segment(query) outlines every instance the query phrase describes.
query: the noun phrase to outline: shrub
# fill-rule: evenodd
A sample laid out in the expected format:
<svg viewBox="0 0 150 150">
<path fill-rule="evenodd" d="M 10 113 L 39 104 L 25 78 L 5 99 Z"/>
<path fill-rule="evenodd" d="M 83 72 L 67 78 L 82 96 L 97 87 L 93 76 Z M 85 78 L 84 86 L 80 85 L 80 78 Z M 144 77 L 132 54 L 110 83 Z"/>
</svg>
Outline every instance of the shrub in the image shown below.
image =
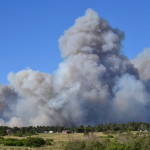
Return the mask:
<svg viewBox="0 0 150 150">
<path fill-rule="evenodd" d="M 100 136 L 100 138 L 114 138 L 114 136 L 112 135 L 109 135 L 105 136 Z"/>
<path fill-rule="evenodd" d="M 5 146 L 16 146 L 16 143 L 17 139 L 7 138 L 9 139 L 5 139 L 3 143 Z"/>
<path fill-rule="evenodd" d="M 0 137 L 0 144 L 3 144 L 4 138 L 5 137 Z"/>
<path fill-rule="evenodd" d="M 112 135 L 107 135 L 107 138 L 114 138 L 114 136 Z"/>
<path fill-rule="evenodd" d="M 103 145 L 98 141 L 89 141 L 91 142 L 86 142 L 86 145 L 85 150 L 104 150 L 105 149 L 104 145 Z"/>
<path fill-rule="evenodd" d="M 66 145 L 65 150 L 84 150 L 86 146 L 85 142 L 83 141 L 73 140 L 75 141 L 69 141 Z"/>
<path fill-rule="evenodd" d="M 0 140 L 0 144 L 4 144 L 6 146 L 26 146 L 35 147 L 39 147 L 45 144 L 46 142 L 43 138 L 36 138 L 28 137 L 30 138 L 22 139 L 18 139 L 6 138 L 8 139 L 1 138 Z M 47 144 L 51 145 L 50 140 L 52 143 L 52 139 L 48 140 L 50 141 L 47 141 Z"/>
<path fill-rule="evenodd" d="M 105 150 L 105 146 L 103 144 L 96 140 L 88 141 L 90 140 L 86 141 L 81 141 L 76 140 L 72 141 L 69 141 L 66 145 L 65 150 Z"/>
<path fill-rule="evenodd" d="M 114 142 L 110 143 L 107 147 L 106 150 L 132 150 L 130 146 L 126 144 L 126 145 L 120 143 Z"/>
<path fill-rule="evenodd" d="M 43 138 L 39 138 L 37 137 L 35 138 L 29 137 L 24 140 L 24 145 L 27 146 L 35 147 L 39 147 L 45 144 L 45 142 Z"/>
<path fill-rule="evenodd" d="M 53 139 L 48 139 L 46 140 L 45 141 L 45 145 L 52 145 Z"/>
</svg>

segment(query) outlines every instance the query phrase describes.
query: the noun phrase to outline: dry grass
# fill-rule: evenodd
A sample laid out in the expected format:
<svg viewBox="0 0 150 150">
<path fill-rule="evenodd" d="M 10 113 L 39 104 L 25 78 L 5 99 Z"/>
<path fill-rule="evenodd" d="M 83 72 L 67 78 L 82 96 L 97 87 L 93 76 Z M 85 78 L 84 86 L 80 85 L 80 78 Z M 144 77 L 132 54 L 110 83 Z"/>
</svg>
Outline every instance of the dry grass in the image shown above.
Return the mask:
<svg viewBox="0 0 150 150">
<path fill-rule="evenodd" d="M 56 133 L 50 134 L 46 133 L 48 134 L 42 134 L 31 136 L 34 137 L 41 137 L 45 139 L 53 139 L 53 144 L 49 146 L 47 146 L 36 148 L 25 147 L 11 146 L 1 146 L 0 144 L 0 150 L 63 150 L 64 147 L 66 142 L 67 142 L 71 140 L 77 139 L 80 140 L 84 140 L 86 138 L 83 133 L 76 133 L 68 134 Z M 105 136 L 107 135 L 103 135 L 105 134 L 98 132 L 96 132 L 93 134 L 99 137 L 100 136 Z M 4 137 L 7 138 L 18 138 L 16 139 L 25 138 L 23 137 L 7 136 L 6 136 Z"/>
</svg>

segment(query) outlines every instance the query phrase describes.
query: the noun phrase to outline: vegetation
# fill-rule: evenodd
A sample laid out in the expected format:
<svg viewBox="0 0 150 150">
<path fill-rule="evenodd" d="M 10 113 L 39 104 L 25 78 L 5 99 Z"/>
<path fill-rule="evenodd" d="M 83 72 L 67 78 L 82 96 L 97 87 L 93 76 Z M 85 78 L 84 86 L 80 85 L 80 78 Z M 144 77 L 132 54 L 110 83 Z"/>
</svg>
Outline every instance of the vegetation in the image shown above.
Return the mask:
<svg viewBox="0 0 150 150">
<path fill-rule="evenodd" d="M 34 147 L 39 147 L 43 145 L 51 145 L 52 141 L 53 140 L 48 139 L 50 140 L 44 140 L 43 138 L 37 137 L 30 137 L 22 139 L 9 138 L 5 138 L 1 137 L 0 140 L 0 144 L 2 144 L 6 146 L 19 146 Z"/>
<path fill-rule="evenodd" d="M 64 130 L 69 130 L 74 133 L 75 132 L 79 133 L 83 133 L 88 134 L 90 132 L 104 132 L 108 133 L 110 131 L 115 133 L 117 131 L 123 132 L 126 131 L 133 131 L 146 130 L 150 130 L 150 124 L 141 122 L 128 122 L 130 123 L 115 124 L 117 123 L 111 124 L 102 124 L 95 126 L 85 126 L 81 125 L 77 127 L 71 126 L 73 127 L 69 127 L 51 126 L 43 126 L 31 127 L 33 126 L 25 127 L 20 127 L 22 128 L 16 127 L 12 128 L 4 126 L 0 126 L 0 136 L 8 135 L 21 136 L 19 137 L 25 136 L 29 136 L 34 135 L 40 133 L 44 133 L 46 131 L 62 132 Z"/>
<path fill-rule="evenodd" d="M 137 131 L 128 131 L 124 132 L 118 132 L 106 134 L 102 132 L 89 132 L 89 134 L 80 133 L 62 134 L 63 133 L 44 134 L 34 135 L 30 137 L 25 138 L 21 137 L 10 136 L 0 137 L 0 149 L 11 150 L 38 150 L 36 149 L 43 150 L 149 150 L 150 148 L 150 133 L 147 131 L 141 131 L 143 132 Z"/>
<path fill-rule="evenodd" d="M 130 132 L 127 132 L 123 134 L 119 134 L 114 138 L 113 137 L 114 136 L 102 136 L 99 138 L 96 136 L 90 135 L 87 139 L 81 140 L 73 140 L 66 143 L 65 150 L 149 150 L 150 148 L 150 135 L 148 132 L 147 135 L 142 133 L 134 134 Z M 110 139 L 112 138 L 114 139 Z"/>
<path fill-rule="evenodd" d="M 16 150 L 33 150 L 37 149 L 42 150 L 79 150 L 150 150 L 150 134 L 149 130 L 150 128 L 150 124 L 141 122 L 131 122 L 124 124 L 103 124 L 96 126 L 83 126 L 83 125 L 76 127 L 57 127 L 51 126 L 43 127 L 45 126 L 29 127 L 24 127 L 20 128 L 16 127 L 12 128 L 8 127 L 0 127 L 0 149 L 11 150 L 9 149 Z M 60 132 L 64 130 L 69 130 L 73 132 L 70 134 L 63 134 Z M 46 131 L 53 131 L 56 132 L 51 134 L 49 133 L 43 133 Z"/>
</svg>

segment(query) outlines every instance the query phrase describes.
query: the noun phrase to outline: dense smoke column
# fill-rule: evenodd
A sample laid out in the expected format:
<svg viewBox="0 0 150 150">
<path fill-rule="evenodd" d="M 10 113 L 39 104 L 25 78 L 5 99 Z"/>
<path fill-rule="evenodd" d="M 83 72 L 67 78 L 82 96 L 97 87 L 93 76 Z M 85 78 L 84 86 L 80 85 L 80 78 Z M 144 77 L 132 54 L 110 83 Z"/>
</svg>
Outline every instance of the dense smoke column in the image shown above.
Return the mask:
<svg viewBox="0 0 150 150">
<path fill-rule="evenodd" d="M 60 37 L 59 42 L 60 49 L 64 60 L 59 66 L 59 67 L 54 76 L 49 74 L 43 73 L 29 69 L 23 70 L 17 73 L 10 73 L 8 76 L 11 86 L 5 86 L 1 85 L 0 90 L 0 106 L 1 116 L 0 124 L 3 124 L 11 126 L 48 125 L 60 125 L 64 126 L 75 125 L 94 125 L 102 123 L 136 121 L 149 121 L 149 108 L 150 75 L 149 64 L 145 65 L 144 59 L 149 52 L 148 50 L 132 61 L 130 61 L 120 52 L 121 46 L 121 42 L 124 37 L 123 33 L 117 29 L 113 28 L 92 9 L 88 9 L 83 17 L 78 18 L 73 26 L 64 32 L 64 35 Z M 142 67 L 144 64 L 145 68 Z M 147 59 L 149 61 L 148 56 Z"/>
<path fill-rule="evenodd" d="M 67 77 L 65 83 L 70 82 L 79 83 L 80 87 L 76 101 L 79 99 L 80 106 L 82 111 L 80 117 L 84 124 L 95 124 L 104 122 L 115 121 L 123 121 L 124 117 L 121 118 L 119 112 L 116 113 L 116 107 L 123 107 L 117 104 L 121 101 L 121 97 L 122 95 L 122 100 L 125 93 L 121 93 L 120 100 L 119 102 L 116 92 L 118 93 L 121 88 L 117 89 L 118 80 L 120 80 L 126 74 L 132 78 L 132 75 L 135 79 L 138 79 L 138 72 L 128 60 L 126 57 L 121 54 L 119 50 L 121 47 L 121 41 L 123 38 L 123 33 L 117 29 L 113 29 L 108 23 L 97 15 L 97 13 L 90 9 L 86 11 L 85 17 L 81 17 L 76 20 L 75 25 L 65 32 L 64 36 L 60 37 L 60 48 L 64 57 L 66 58 L 65 63 L 62 63 L 59 70 L 59 78 L 66 67 L 68 70 Z M 126 112 L 128 115 L 127 120 L 134 119 L 134 117 L 131 119 L 126 108 Z"/>
<path fill-rule="evenodd" d="M 8 118 L 10 117 L 12 112 L 14 108 L 17 103 L 18 96 L 17 94 L 11 86 L 8 86 L 0 85 L 0 125 L 5 125 L 5 123 L 4 122 L 10 119 Z"/>
</svg>

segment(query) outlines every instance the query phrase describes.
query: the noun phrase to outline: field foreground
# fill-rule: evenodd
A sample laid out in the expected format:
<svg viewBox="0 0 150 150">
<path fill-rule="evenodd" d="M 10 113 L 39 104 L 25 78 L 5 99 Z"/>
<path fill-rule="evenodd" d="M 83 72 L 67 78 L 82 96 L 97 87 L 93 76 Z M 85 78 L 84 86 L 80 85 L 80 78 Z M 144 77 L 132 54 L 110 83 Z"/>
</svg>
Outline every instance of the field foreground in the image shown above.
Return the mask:
<svg viewBox="0 0 150 150">
<path fill-rule="evenodd" d="M 51 133 L 43 133 L 38 135 L 34 135 L 30 137 L 40 137 L 44 139 L 44 140 L 49 139 L 53 139 L 53 141 L 51 145 L 39 147 L 34 147 L 14 146 L 6 146 L 0 145 L 0 150 L 101 150 L 127 150 L 150 150 L 150 135 L 149 131 L 141 131 L 143 132 L 137 131 L 132 131 L 128 132 L 100 132 L 88 133 L 86 136 L 85 133 L 73 133 L 69 134 L 55 133 L 49 134 Z M 8 136 L 4 136 L 4 138 L 16 138 L 21 139 L 25 137 Z M 90 143 L 94 144 L 97 148 L 93 149 L 91 144 L 90 146 L 89 142 Z M 87 142 L 82 142 L 82 141 L 86 141 Z M 87 147 L 89 148 L 84 148 Z"/>
</svg>

